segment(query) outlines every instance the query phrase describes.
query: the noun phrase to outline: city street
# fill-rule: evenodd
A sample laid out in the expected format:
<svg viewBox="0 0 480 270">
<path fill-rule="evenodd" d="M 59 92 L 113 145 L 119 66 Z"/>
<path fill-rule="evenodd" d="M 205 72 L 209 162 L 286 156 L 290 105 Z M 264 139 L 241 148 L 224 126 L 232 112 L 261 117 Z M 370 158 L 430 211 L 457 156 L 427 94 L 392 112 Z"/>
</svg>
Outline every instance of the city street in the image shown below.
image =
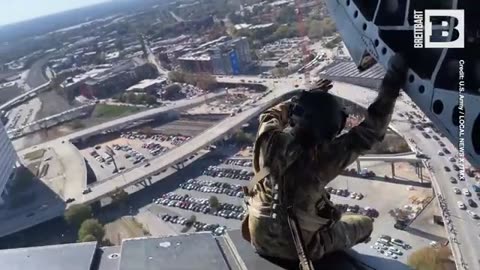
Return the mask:
<svg viewBox="0 0 480 270">
<path fill-rule="evenodd" d="M 480 249 L 479 232 L 479 228 L 478 221 L 473 219 L 467 214 L 465 210 L 460 210 L 457 205 L 457 201 L 462 200 L 463 195 L 456 195 L 452 190 L 454 186 L 470 189 L 475 180 L 467 176 L 465 182 L 458 182 L 458 184 L 451 184 L 449 178 L 456 177 L 456 171 L 446 172 L 444 166 L 451 167 L 452 163 L 447 159 L 457 152 L 456 148 L 445 138 L 440 137 L 441 140 L 453 154 L 443 156 L 438 156 L 438 152 L 441 148 L 433 138 L 427 139 L 418 130 L 410 128 L 410 123 L 397 114 L 416 110 L 410 104 L 409 98 L 401 98 L 397 103 L 392 123 L 398 130 L 402 134 L 408 139 L 413 139 L 423 153 L 431 157 L 430 164 L 432 165 L 436 180 L 440 188 L 436 192 L 441 194 L 446 200 L 449 209 L 451 213 L 452 221 L 457 232 L 456 236 L 461 253 L 461 255 L 469 267 L 465 269 L 480 269 L 480 264 L 477 259 L 478 254 L 475 252 Z M 366 105 L 375 98 L 376 92 L 365 88 L 342 83 L 336 82 L 332 92 L 339 96 L 343 97 L 361 104 Z"/>
</svg>

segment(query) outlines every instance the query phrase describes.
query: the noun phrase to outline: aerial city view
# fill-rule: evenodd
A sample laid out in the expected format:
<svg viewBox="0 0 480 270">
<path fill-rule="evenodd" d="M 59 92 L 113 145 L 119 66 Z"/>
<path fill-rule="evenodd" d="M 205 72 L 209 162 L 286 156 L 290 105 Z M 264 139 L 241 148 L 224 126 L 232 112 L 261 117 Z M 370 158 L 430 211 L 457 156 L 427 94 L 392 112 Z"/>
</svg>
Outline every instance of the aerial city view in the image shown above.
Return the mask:
<svg viewBox="0 0 480 270">
<path fill-rule="evenodd" d="M 175 269 L 349 269 L 480 270 L 480 148 L 480 16 L 473 1 L 371 0 L 63 0 L 24 0 L 0 4 L 0 269 L 107 270 Z M 435 21 L 432 11 L 443 11 Z"/>
</svg>

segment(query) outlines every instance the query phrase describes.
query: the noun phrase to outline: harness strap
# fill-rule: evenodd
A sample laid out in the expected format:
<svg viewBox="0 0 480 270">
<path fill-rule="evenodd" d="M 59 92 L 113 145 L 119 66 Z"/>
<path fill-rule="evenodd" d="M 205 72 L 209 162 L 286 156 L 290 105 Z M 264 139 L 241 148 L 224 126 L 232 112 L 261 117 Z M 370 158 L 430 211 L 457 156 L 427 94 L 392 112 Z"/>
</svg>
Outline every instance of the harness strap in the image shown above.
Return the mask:
<svg viewBox="0 0 480 270">
<path fill-rule="evenodd" d="M 269 175 L 270 175 L 270 171 L 268 167 L 264 166 L 263 165 L 260 169 L 260 171 L 256 173 L 252 179 L 250 181 L 248 185 L 247 190 L 249 196 L 253 195 L 253 190 L 254 188 L 258 183 Z"/>
</svg>

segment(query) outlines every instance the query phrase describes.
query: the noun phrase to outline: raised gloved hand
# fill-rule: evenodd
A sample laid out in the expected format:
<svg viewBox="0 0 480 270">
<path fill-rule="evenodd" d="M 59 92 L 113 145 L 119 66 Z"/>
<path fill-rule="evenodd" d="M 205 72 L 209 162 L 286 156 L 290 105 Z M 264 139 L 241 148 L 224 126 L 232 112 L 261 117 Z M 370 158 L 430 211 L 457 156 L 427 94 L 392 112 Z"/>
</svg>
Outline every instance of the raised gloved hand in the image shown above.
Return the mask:
<svg viewBox="0 0 480 270">
<path fill-rule="evenodd" d="M 396 54 L 390 59 L 388 68 L 385 76 L 382 82 L 381 90 L 387 95 L 395 98 L 399 96 L 400 89 L 404 86 L 405 82 L 406 82 L 407 76 L 408 67 L 404 58 L 400 54 Z"/>
<path fill-rule="evenodd" d="M 310 89 L 310 91 L 314 92 L 315 91 L 328 92 L 333 86 L 331 81 L 327 79 L 321 79 L 315 83 Z"/>
</svg>

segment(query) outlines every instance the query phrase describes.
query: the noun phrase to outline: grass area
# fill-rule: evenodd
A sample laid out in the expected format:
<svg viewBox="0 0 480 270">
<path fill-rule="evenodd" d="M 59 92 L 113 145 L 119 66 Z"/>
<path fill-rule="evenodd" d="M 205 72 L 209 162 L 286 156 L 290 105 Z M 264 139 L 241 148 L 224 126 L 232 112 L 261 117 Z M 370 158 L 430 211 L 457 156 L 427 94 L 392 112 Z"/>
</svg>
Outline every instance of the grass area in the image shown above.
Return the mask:
<svg viewBox="0 0 480 270">
<path fill-rule="evenodd" d="M 39 159 L 43 157 L 46 151 L 45 149 L 39 149 L 28 153 L 24 155 L 24 158 L 30 160 L 34 160 Z"/>
<path fill-rule="evenodd" d="M 93 112 L 92 116 L 95 117 L 111 118 L 116 117 L 124 116 L 142 111 L 145 108 L 141 108 L 129 106 L 121 106 L 113 105 L 101 104 L 97 104 Z"/>
</svg>

